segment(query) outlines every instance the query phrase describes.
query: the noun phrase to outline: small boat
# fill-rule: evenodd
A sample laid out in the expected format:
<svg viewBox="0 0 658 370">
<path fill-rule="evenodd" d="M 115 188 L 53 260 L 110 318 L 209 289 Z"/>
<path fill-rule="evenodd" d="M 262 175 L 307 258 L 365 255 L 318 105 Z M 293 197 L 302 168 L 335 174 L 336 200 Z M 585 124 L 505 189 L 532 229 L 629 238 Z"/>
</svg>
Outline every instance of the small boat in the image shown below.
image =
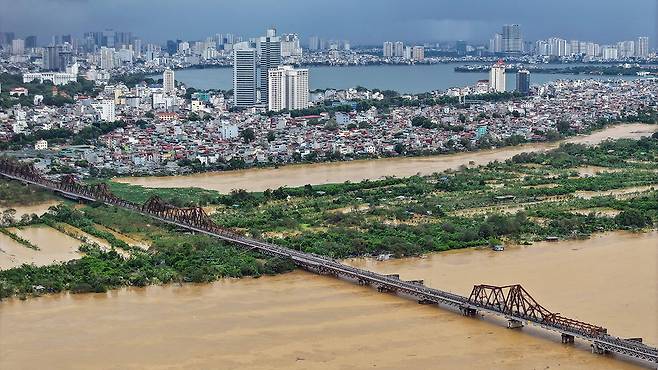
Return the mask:
<svg viewBox="0 0 658 370">
<path fill-rule="evenodd" d="M 500 251 L 504 251 L 504 246 L 499 244 L 498 245 L 494 245 L 492 248 L 493 251 L 497 251 L 498 252 Z"/>
</svg>

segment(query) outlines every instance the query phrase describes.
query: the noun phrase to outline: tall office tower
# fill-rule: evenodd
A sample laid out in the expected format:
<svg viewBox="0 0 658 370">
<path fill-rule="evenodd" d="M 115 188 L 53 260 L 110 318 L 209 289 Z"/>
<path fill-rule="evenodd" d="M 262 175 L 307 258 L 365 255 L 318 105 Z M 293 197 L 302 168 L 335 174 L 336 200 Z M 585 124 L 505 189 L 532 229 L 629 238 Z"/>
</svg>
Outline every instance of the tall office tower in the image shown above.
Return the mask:
<svg viewBox="0 0 658 370">
<path fill-rule="evenodd" d="M 115 46 L 117 46 L 130 45 L 132 41 L 132 33 L 130 32 L 115 32 L 114 38 L 115 40 Z"/>
<path fill-rule="evenodd" d="M 502 41 L 503 47 L 503 52 L 515 54 L 522 53 L 523 49 L 522 50 L 523 44 L 522 37 L 520 27 L 518 24 L 513 24 L 509 25 L 503 25 Z"/>
<path fill-rule="evenodd" d="M 62 43 L 67 43 L 72 44 L 73 42 L 73 38 L 71 34 L 66 34 L 68 35 L 62 35 L 61 38 Z"/>
<path fill-rule="evenodd" d="M 516 91 L 524 95 L 529 95 L 530 91 L 530 72 L 527 70 L 520 70 L 517 72 L 516 79 Z"/>
<path fill-rule="evenodd" d="M 383 43 L 383 56 L 386 57 L 392 57 L 394 54 L 394 47 L 392 42 L 388 41 L 387 41 Z"/>
<path fill-rule="evenodd" d="M 23 39 L 13 39 L 11 45 L 11 49 L 12 55 L 23 55 L 25 50 L 25 40 Z"/>
<path fill-rule="evenodd" d="M 308 80 L 309 76 L 308 69 L 295 69 L 290 66 L 279 66 L 280 67 L 268 71 L 269 76 L 268 83 L 268 94 L 269 98 L 268 109 L 271 111 L 280 111 L 284 109 L 293 110 L 309 108 L 309 85 Z"/>
<path fill-rule="evenodd" d="M 636 56 L 641 58 L 645 58 L 648 57 L 649 53 L 649 41 L 648 37 L 639 37 L 637 42 L 636 49 Z"/>
<path fill-rule="evenodd" d="M 134 53 L 135 53 L 135 57 L 139 59 L 142 55 L 142 40 L 137 38 L 133 40 L 132 44 Z"/>
<path fill-rule="evenodd" d="M 44 47 L 44 52 L 42 57 L 43 65 L 43 70 L 54 71 L 59 70 L 59 60 L 60 62 L 59 53 L 59 49 L 55 46 L 50 46 Z"/>
<path fill-rule="evenodd" d="M 166 69 L 163 73 L 163 90 L 164 94 L 168 95 L 172 95 L 175 91 L 175 76 L 174 71 L 170 69 Z"/>
<path fill-rule="evenodd" d="M 14 32 L 0 32 L 0 46 L 5 47 L 6 47 L 10 46 L 12 42 L 15 38 L 15 36 Z"/>
<path fill-rule="evenodd" d="M 309 45 L 308 43 L 309 50 L 314 51 L 315 51 L 319 50 L 320 44 L 320 40 L 318 36 L 311 36 L 309 39 Z"/>
<path fill-rule="evenodd" d="M 268 71 L 273 68 L 278 68 L 281 64 L 281 43 L 280 39 L 276 34 L 276 29 L 268 29 L 266 35 L 266 36 L 260 38 L 260 99 L 261 104 L 267 105 L 269 101 L 268 98 Z"/>
<path fill-rule="evenodd" d="M 503 49 L 502 48 L 502 34 L 498 33 L 496 33 L 490 41 L 489 51 L 492 53 L 501 53 Z"/>
<path fill-rule="evenodd" d="M 468 51 L 468 47 L 467 42 L 462 40 L 458 40 L 455 44 L 455 49 L 458 55 L 460 56 L 464 56 L 466 55 Z"/>
<path fill-rule="evenodd" d="M 416 61 L 423 61 L 424 59 L 424 47 L 422 46 L 414 46 L 412 50 L 412 59 Z"/>
<path fill-rule="evenodd" d="M 66 49 L 58 48 L 58 57 L 57 70 L 61 72 L 65 72 L 67 67 L 69 67 L 73 62 L 73 54 L 70 50 Z"/>
<path fill-rule="evenodd" d="M 300 45 L 299 38 L 297 34 L 284 34 L 281 40 L 281 57 L 302 56 L 302 50 Z"/>
<path fill-rule="evenodd" d="M 249 47 L 249 42 L 244 42 L 235 45 L 233 52 L 234 57 L 233 76 L 233 83 L 234 105 L 238 107 L 251 107 L 257 104 L 257 49 Z"/>
<path fill-rule="evenodd" d="M 108 71 L 114 68 L 114 49 L 112 48 L 105 47 L 101 47 L 100 53 L 101 63 L 101 69 Z"/>
<path fill-rule="evenodd" d="M 102 46 L 105 46 L 109 48 L 114 48 L 115 46 L 115 33 L 112 29 L 108 29 L 102 32 Z"/>
<path fill-rule="evenodd" d="M 492 66 L 490 73 L 490 86 L 494 91 L 499 93 L 506 91 L 506 67 L 503 61 L 499 60 L 496 64 Z"/>
<path fill-rule="evenodd" d="M 404 43 L 400 41 L 396 41 L 394 45 L 394 56 L 399 57 L 403 57 L 404 55 Z"/>
<path fill-rule="evenodd" d="M 37 46 L 37 37 L 32 35 L 33 36 L 30 36 L 26 37 L 25 42 L 25 48 L 36 48 Z"/>
</svg>

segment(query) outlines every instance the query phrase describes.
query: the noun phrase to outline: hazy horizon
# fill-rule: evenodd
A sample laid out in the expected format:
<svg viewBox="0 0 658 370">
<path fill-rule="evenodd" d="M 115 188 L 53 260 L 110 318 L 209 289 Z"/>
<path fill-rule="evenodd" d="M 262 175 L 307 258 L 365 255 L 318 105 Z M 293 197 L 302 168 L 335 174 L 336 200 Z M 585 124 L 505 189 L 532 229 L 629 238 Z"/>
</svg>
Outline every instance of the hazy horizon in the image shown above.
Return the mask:
<svg viewBox="0 0 658 370">
<path fill-rule="evenodd" d="M 0 0 L 0 8 L 7 10 L 0 13 L 0 32 L 13 31 L 18 38 L 36 34 L 40 44 L 48 43 L 53 35 L 72 34 L 79 37 L 83 32 L 109 29 L 130 32 L 146 41 L 159 43 L 169 39 L 198 40 L 217 33 L 229 33 L 249 37 L 261 35 L 267 27 L 274 26 L 282 33 L 299 33 L 304 44 L 312 34 L 329 39 L 348 39 L 355 45 L 374 45 L 386 40 L 425 42 L 464 40 L 475 42 L 485 42 L 506 23 L 521 24 L 525 40 L 534 40 L 555 36 L 571 39 L 591 40 L 604 43 L 646 36 L 655 39 L 657 13 L 655 0 L 628 0 L 624 2 L 608 0 L 535 0 L 531 5 L 521 0 L 462 0 L 458 4 L 447 0 L 428 1 L 420 0 L 339 0 L 327 1 L 281 0 L 276 2 L 263 0 L 218 1 L 206 0 L 116 0 L 107 3 L 87 0 Z"/>
</svg>

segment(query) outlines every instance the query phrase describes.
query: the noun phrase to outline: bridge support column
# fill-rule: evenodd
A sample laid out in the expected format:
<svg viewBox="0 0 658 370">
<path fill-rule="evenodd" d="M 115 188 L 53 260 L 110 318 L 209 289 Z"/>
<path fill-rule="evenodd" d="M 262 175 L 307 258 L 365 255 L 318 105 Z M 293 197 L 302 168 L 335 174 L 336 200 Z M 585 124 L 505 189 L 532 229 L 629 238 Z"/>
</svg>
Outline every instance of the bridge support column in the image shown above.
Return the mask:
<svg viewBox="0 0 658 370">
<path fill-rule="evenodd" d="M 523 327 L 523 323 L 521 321 L 514 319 L 509 319 L 508 322 L 508 328 L 511 329 L 516 329 L 521 328 Z"/>
<path fill-rule="evenodd" d="M 422 300 L 418 300 L 418 304 L 424 305 L 428 305 L 435 304 L 435 302 L 430 300 L 424 299 L 420 299 Z"/>
<path fill-rule="evenodd" d="M 567 334 L 562 333 L 561 336 L 561 342 L 564 344 L 572 344 L 576 341 L 575 340 L 574 336 Z"/>
<path fill-rule="evenodd" d="M 368 285 L 368 282 L 366 280 L 362 279 L 358 279 L 358 283 L 361 287 L 362 286 Z"/>
<path fill-rule="evenodd" d="M 389 288 L 381 285 L 377 287 L 377 291 L 381 293 L 392 293 L 396 292 L 394 290 Z"/>
<path fill-rule="evenodd" d="M 593 354 L 596 354 L 603 355 L 608 353 L 608 351 L 602 348 L 595 342 L 596 343 L 592 343 L 591 348 Z"/>
<path fill-rule="evenodd" d="M 469 317 L 473 317 L 477 315 L 477 310 L 474 308 L 463 306 L 461 306 L 460 309 L 461 314 L 464 316 Z"/>
</svg>

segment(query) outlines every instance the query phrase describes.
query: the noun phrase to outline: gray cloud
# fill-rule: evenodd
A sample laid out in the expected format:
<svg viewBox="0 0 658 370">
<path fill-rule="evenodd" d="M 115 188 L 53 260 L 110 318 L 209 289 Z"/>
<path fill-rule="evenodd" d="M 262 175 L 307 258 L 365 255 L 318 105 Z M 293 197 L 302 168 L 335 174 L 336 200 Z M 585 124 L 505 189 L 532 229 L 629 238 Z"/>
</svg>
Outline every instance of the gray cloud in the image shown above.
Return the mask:
<svg viewBox="0 0 658 370">
<path fill-rule="evenodd" d="M 0 0 L 0 31 L 14 31 L 20 36 L 36 34 L 42 42 L 49 40 L 51 35 L 72 33 L 78 35 L 85 31 L 112 29 L 132 32 L 147 40 L 159 42 L 170 38 L 199 39 L 212 34 L 230 32 L 247 36 L 260 35 L 267 26 L 276 25 L 282 32 L 298 32 L 304 37 L 315 34 L 328 38 L 350 39 L 354 43 L 378 43 L 385 39 L 399 39 L 409 41 L 434 41 L 464 39 L 474 41 L 485 40 L 504 23 L 520 23 L 528 40 L 556 35 L 567 38 L 589 39 L 604 42 L 655 34 L 656 0 L 370 0 L 108 0 Z"/>
</svg>

